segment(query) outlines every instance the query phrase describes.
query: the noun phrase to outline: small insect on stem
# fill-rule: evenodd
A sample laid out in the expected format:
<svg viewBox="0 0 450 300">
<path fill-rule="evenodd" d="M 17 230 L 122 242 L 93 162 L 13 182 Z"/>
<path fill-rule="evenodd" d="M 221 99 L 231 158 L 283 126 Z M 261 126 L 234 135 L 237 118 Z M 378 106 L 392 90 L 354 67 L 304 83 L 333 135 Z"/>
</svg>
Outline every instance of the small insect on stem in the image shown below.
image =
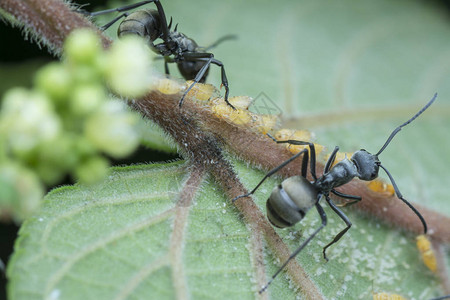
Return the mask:
<svg viewBox="0 0 450 300">
<path fill-rule="evenodd" d="M 422 259 L 424 263 L 427 267 L 429 269 L 433 272 L 437 272 L 437 260 L 430 241 L 426 235 L 420 235 L 416 237 L 416 244 L 422 257 Z"/>
<path fill-rule="evenodd" d="M 228 101 L 229 91 L 229 86 L 223 63 L 215 58 L 213 53 L 207 52 L 224 41 L 237 38 L 233 35 L 228 35 L 221 38 L 209 46 L 205 47 L 201 47 L 192 39 L 177 30 L 178 23 L 171 32 L 172 18 L 168 25 L 164 10 L 159 0 L 148 0 L 117 8 L 94 12 L 89 12 L 82 10 L 78 10 L 82 14 L 93 17 L 114 12 L 121 12 L 121 14 L 99 29 L 105 30 L 124 17 L 118 28 L 118 37 L 129 35 L 136 35 L 140 36 L 146 40 L 153 51 L 164 58 L 165 73 L 169 75 L 168 63 L 176 63 L 181 74 L 187 80 L 193 80 L 193 83 L 187 88 L 179 102 L 179 107 L 181 108 L 185 97 L 196 83 L 205 81 L 208 74 L 210 65 L 215 64 L 221 68 L 221 85 L 225 87 L 225 95 L 224 100 L 229 106 L 235 109 Z M 150 3 L 154 3 L 158 10 L 148 9 L 143 9 L 132 12 L 127 12 L 134 9 Z M 154 41 L 159 38 L 164 42 L 154 45 Z"/>
<path fill-rule="evenodd" d="M 423 226 L 424 235 L 427 233 L 427 224 L 422 216 L 402 195 L 389 171 L 382 165 L 378 157 L 386 148 L 399 131 L 418 117 L 436 100 L 436 95 L 418 112 L 411 118 L 393 131 L 379 151 L 374 155 L 363 149 L 355 152 L 350 159 L 346 158 L 334 165 L 335 157 L 340 148 L 336 146 L 326 163 L 321 177 L 316 176 L 316 151 L 313 143 L 295 140 L 277 140 L 269 134 L 267 135 L 278 144 L 283 143 L 308 146 L 310 151 L 304 149 L 268 172 L 252 191 L 234 198 L 233 202 L 241 198 L 250 196 L 259 188 L 264 181 L 297 158 L 302 155 L 301 176 L 294 176 L 286 179 L 279 185 L 275 187 L 266 203 L 268 220 L 276 227 L 283 228 L 292 226 L 301 220 L 311 208 L 315 207 L 321 219 L 321 224 L 289 257 L 276 272 L 264 287 L 258 292 L 263 293 L 285 267 L 327 224 L 327 216 L 319 202 L 323 197 L 330 207 L 345 223 L 346 227 L 335 236 L 333 240 L 323 248 L 323 258 L 328 261 L 326 254 L 326 249 L 340 240 L 345 233 L 351 228 L 352 224 L 346 215 L 342 212 L 338 206 L 345 206 L 354 204 L 362 200 L 359 196 L 343 194 L 334 189 L 349 182 L 355 177 L 365 181 L 371 181 L 377 178 L 380 167 L 386 172 L 393 186 L 396 196 L 401 200 L 417 215 Z M 330 193 L 349 200 L 341 205 L 335 204 L 330 197 Z M 306 179 L 308 163 L 310 164 L 310 171 L 313 181 L 311 182 Z"/>
<path fill-rule="evenodd" d="M 379 293 L 374 293 L 373 296 L 373 300 L 405 300 L 407 299 L 402 296 L 397 294 L 391 294 L 383 292 Z"/>
</svg>

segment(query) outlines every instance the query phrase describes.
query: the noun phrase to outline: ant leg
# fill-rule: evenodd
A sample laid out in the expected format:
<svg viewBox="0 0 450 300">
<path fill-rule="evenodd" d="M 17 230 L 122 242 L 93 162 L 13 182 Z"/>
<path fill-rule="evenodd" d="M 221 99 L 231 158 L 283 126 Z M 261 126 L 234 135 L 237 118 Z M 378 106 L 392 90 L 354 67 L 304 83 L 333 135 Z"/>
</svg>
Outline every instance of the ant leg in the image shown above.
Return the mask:
<svg viewBox="0 0 450 300">
<path fill-rule="evenodd" d="M 226 35 L 220 38 L 216 41 L 210 45 L 204 48 L 202 49 L 206 51 L 207 51 L 218 46 L 221 43 L 227 40 L 233 40 L 238 38 L 236 37 L 238 36 L 230 34 L 232 35 Z"/>
<path fill-rule="evenodd" d="M 113 20 L 102 26 L 100 28 L 101 31 L 105 31 L 106 30 L 119 20 L 124 17 L 126 17 L 130 14 L 126 12 L 124 13 L 113 19 Z"/>
<path fill-rule="evenodd" d="M 168 62 L 166 60 L 164 63 L 165 73 L 166 75 L 170 75 L 170 74 L 168 66 Z"/>
<path fill-rule="evenodd" d="M 166 56 L 165 58 L 164 56 L 164 65 L 165 73 L 166 75 L 170 75 L 168 64 L 170 63 L 174 63 L 175 61 L 171 58 Z"/>
<path fill-rule="evenodd" d="M 211 53 L 211 55 L 209 58 L 208 57 L 206 62 L 199 71 L 193 81 L 194 81 L 185 92 L 184 92 L 182 97 L 179 102 L 179 106 L 181 109 L 185 97 L 188 93 L 194 86 L 196 84 L 199 82 L 209 67 L 213 58 Z M 206 59 L 203 57 L 194 57 L 197 55 L 193 55 L 196 53 L 192 53 L 190 54 L 187 53 L 182 56 L 187 60 L 192 61 L 203 61 Z"/>
<path fill-rule="evenodd" d="M 225 96 L 224 98 L 225 102 L 235 110 L 234 106 L 229 103 L 228 98 L 229 91 L 228 82 L 224 67 L 223 63 L 221 61 L 214 59 L 210 62 L 214 64 L 215 64 L 220 67 L 221 67 L 221 79 L 222 83 L 221 83 L 225 88 Z"/>
<path fill-rule="evenodd" d="M 80 11 L 80 13 L 93 17 L 100 15 L 107 14 L 113 12 L 122 12 L 134 9 L 149 3 L 155 3 L 156 7 L 157 7 L 158 13 L 161 19 L 161 27 L 163 34 L 162 40 L 167 41 L 169 35 L 169 31 L 165 14 L 164 10 L 159 0 L 146 0 L 148 1 L 143 1 L 133 4 L 124 6 L 117 8 L 104 10 L 102 11 L 92 12 Z M 112 24 L 108 25 L 111 26 Z"/>
<path fill-rule="evenodd" d="M 282 143 L 288 143 L 294 145 L 302 145 L 309 146 L 311 154 L 310 166 L 311 174 L 314 180 L 317 180 L 315 165 L 316 165 L 316 153 L 314 144 L 310 142 L 307 142 L 295 140 L 286 140 L 280 141 L 278 140 L 268 133 L 266 134 L 268 136 L 277 143 L 281 144 Z"/>
<path fill-rule="evenodd" d="M 331 192 L 335 195 L 344 198 L 350 199 L 353 201 L 349 201 L 341 204 L 336 204 L 336 206 L 340 207 L 344 207 L 352 205 L 362 200 L 362 198 L 358 196 L 346 194 L 340 192 L 336 190 L 332 189 Z"/>
<path fill-rule="evenodd" d="M 303 249 L 317 234 L 317 233 L 327 225 L 327 217 L 325 212 L 318 202 L 315 205 L 320 217 L 322 221 L 322 222 L 321 226 L 314 231 L 308 238 L 308 239 L 303 242 L 289 257 L 286 261 L 277 271 L 267 283 L 259 292 L 260 294 L 265 291 L 268 287 L 282 270 L 285 268 L 288 263 L 300 253 Z M 323 195 L 319 194 L 318 199 Z"/>
<path fill-rule="evenodd" d="M 323 249 L 323 255 L 325 260 L 328 261 L 328 259 L 326 255 L 326 249 L 332 245 L 333 244 L 339 241 L 346 232 L 351 228 L 352 224 L 348 218 L 332 201 L 327 194 L 326 199 L 326 200 L 329 205 L 338 216 L 346 223 L 347 227 L 340 232 L 334 237 L 333 241 L 326 245 Z"/>
<path fill-rule="evenodd" d="M 93 17 L 100 15 L 106 14 L 114 12 L 122 12 L 127 11 L 132 9 L 137 8 L 146 4 L 153 2 L 155 2 L 155 0 L 149 0 L 147 1 L 143 1 L 133 4 L 124 6 L 117 8 L 110 9 L 94 12 L 80 11 L 81 14 L 87 15 Z"/>
<path fill-rule="evenodd" d="M 307 170 L 309 158 L 309 154 L 308 151 L 306 151 L 303 156 L 302 163 L 301 176 L 305 178 L 307 177 Z"/>
<path fill-rule="evenodd" d="M 155 0 L 151 1 L 154 2 L 157 8 L 157 10 L 161 20 L 161 24 L 162 34 L 163 32 L 162 38 L 165 44 L 167 45 L 167 42 L 169 38 L 169 28 L 168 28 L 166 16 L 163 8 L 159 0 Z"/>
<path fill-rule="evenodd" d="M 339 147 L 337 146 L 336 146 L 326 163 L 325 167 L 323 172 L 324 174 L 328 172 L 333 164 L 335 160 L 337 152 L 339 151 Z"/>
<path fill-rule="evenodd" d="M 237 199 L 247 197 L 253 194 L 260 186 L 265 180 L 277 172 L 288 164 L 307 151 L 308 150 L 304 149 L 287 160 L 282 163 L 278 166 L 268 172 L 264 177 L 257 185 L 252 191 L 246 194 L 238 196 L 233 199 L 232 198 L 232 202 L 235 202 Z"/>
<path fill-rule="evenodd" d="M 306 178 L 307 174 L 307 169 L 309 158 L 309 154 L 307 150 L 303 156 L 301 173 L 302 177 Z M 294 141 L 294 142 L 303 144 L 308 145 L 313 148 L 313 150 L 315 154 L 314 148 L 314 144 L 306 142 L 298 141 L 294 140 L 284 141 L 279 141 L 271 135 L 268 132 L 266 135 L 276 142 L 279 143 L 285 143 Z M 311 154 L 311 165 L 312 169 L 311 173 L 313 174 L 313 177 L 315 177 L 315 168 L 314 170 L 315 164 L 315 155 Z"/>
<path fill-rule="evenodd" d="M 423 217 L 417 210 L 414 206 L 407 201 L 400 192 L 392 176 L 385 167 L 383 167 L 380 163 L 380 167 L 385 171 L 389 178 L 394 188 L 396 194 L 398 198 L 404 202 L 418 217 L 420 220 L 423 226 L 424 230 L 424 234 L 427 234 L 427 226 L 426 222 Z M 432 101 L 434 99 L 433 97 Z"/>
<path fill-rule="evenodd" d="M 199 71 L 196 76 L 193 83 L 191 85 L 184 93 L 179 103 L 180 109 L 184 100 L 184 99 L 187 94 L 195 84 L 199 82 L 209 67 L 211 63 L 215 64 L 221 67 L 221 72 L 222 84 L 225 88 L 225 95 L 224 100 L 229 106 L 235 110 L 235 107 L 229 103 L 228 98 L 229 90 L 228 83 L 226 75 L 224 68 L 223 63 L 215 59 L 213 54 L 211 53 L 186 52 L 181 55 L 181 57 L 188 61 L 205 61 L 205 63 Z"/>
</svg>

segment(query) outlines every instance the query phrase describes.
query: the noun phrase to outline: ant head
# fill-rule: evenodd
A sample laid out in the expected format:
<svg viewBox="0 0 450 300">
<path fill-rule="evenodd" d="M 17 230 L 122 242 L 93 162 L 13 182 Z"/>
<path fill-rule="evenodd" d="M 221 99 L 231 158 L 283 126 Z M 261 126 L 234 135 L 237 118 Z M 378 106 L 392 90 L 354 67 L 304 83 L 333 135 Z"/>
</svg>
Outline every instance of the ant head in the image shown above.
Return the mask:
<svg viewBox="0 0 450 300">
<path fill-rule="evenodd" d="M 357 151 L 352 155 L 351 160 L 355 165 L 358 172 L 358 176 L 361 180 L 370 181 L 378 177 L 379 168 L 380 166 L 380 162 L 377 155 L 374 155 L 363 149 Z"/>
</svg>

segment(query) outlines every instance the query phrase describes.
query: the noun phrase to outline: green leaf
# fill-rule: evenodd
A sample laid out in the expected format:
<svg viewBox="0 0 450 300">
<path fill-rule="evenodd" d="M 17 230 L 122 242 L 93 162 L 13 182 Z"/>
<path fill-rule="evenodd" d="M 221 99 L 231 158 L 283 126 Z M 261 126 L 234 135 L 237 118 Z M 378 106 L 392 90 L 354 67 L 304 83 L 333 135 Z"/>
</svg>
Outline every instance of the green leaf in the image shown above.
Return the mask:
<svg viewBox="0 0 450 300">
<path fill-rule="evenodd" d="M 248 95 L 256 97 L 262 92 L 282 111 L 286 126 L 310 130 L 316 134 L 317 141 L 331 149 L 338 144 L 343 151 L 355 151 L 362 147 L 372 151 L 378 150 L 395 127 L 407 119 L 438 91 L 437 103 L 399 134 L 379 158 L 393 175 L 406 198 L 450 216 L 448 200 L 450 176 L 450 43 L 448 39 L 450 28 L 445 14 L 437 4 L 418 1 L 329 1 L 311 2 L 289 1 L 198 1 L 191 3 L 175 0 L 163 2 L 167 15 L 172 16 L 180 31 L 206 46 L 225 34 L 238 34 L 239 40 L 227 42 L 214 49 L 215 57 L 224 62 L 232 95 Z M 216 184 L 205 178 L 193 200 L 179 237 L 175 221 L 183 219 L 176 211 L 177 196 L 189 173 L 185 163 L 116 168 L 108 180 L 94 187 L 66 187 L 49 193 L 40 214 L 23 225 L 12 261 L 8 267 L 10 299 L 73 299 L 92 298 L 169 299 L 173 298 L 212 299 L 258 299 L 254 266 L 255 251 L 250 241 L 252 234 Z M 374 219 L 346 209 L 353 226 L 341 241 L 330 248 L 328 264 L 321 259 L 321 250 L 345 224 L 326 208 L 330 220 L 325 230 L 304 249 L 297 259 L 325 299 L 368 299 L 376 292 L 396 293 L 408 298 L 426 299 L 443 295 L 439 279 L 423 266 L 412 235 L 386 226 Z M 293 251 L 320 223 L 316 212 L 310 212 L 304 221 L 292 228 L 277 231 Z M 268 289 L 272 299 L 293 299 L 298 295 L 283 272 Z M 249 169 L 246 163 L 236 162 L 236 168 L 247 188 L 254 188 L 265 172 Z M 261 210 L 265 211 L 265 202 L 276 179 L 267 181 L 253 197 Z M 264 263 L 268 279 L 279 267 L 267 250 Z M 220 69 L 213 66 L 208 81 L 216 85 L 220 83 Z M 447 251 L 447 271 L 450 257 Z"/>
<path fill-rule="evenodd" d="M 108 180 L 101 184 L 91 187 L 79 186 L 56 189 L 47 196 L 42 211 L 23 225 L 14 257 L 8 269 L 10 299 L 81 299 L 85 297 L 100 299 L 170 299 L 180 294 L 197 299 L 213 295 L 217 298 L 255 299 L 257 289 L 252 261 L 256 254 L 250 241 L 251 233 L 243 223 L 235 209 L 222 195 L 216 185 L 206 180 L 190 205 L 178 212 L 176 206 L 179 193 L 188 173 L 184 162 L 168 164 L 114 168 Z M 439 283 L 418 259 L 418 254 L 411 236 L 402 234 L 352 212 L 347 213 L 355 225 L 350 232 L 329 253 L 331 262 L 325 263 L 321 257 L 321 249 L 342 227 L 342 222 L 328 209 L 329 225 L 318 238 L 299 255 L 298 259 L 326 298 L 345 296 L 349 298 L 371 297 L 373 283 L 375 291 L 394 291 L 400 294 L 429 297 L 439 291 Z M 302 224 L 287 230 L 278 230 L 292 250 L 300 243 L 300 237 L 310 234 L 320 221 L 315 213 L 310 213 Z M 277 299 L 281 297 L 294 298 L 295 292 L 282 274 L 270 287 L 270 294 Z M 245 164 L 237 163 L 236 170 L 245 174 L 244 183 L 252 187 L 262 178 L 263 172 L 247 170 Z M 255 196 L 258 205 L 264 211 L 267 195 L 275 183 L 271 180 L 263 185 Z M 274 273 L 277 268 L 269 252 L 267 255 L 268 275 Z"/>
<path fill-rule="evenodd" d="M 205 287 L 213 288 L 222 295 L 251 297 L 251 269 L 247 245 L 249 233 L 234 209 L 218 192 L 214 184 L 205 182 L 191 207 L 186 208 L 188 217 L 183 224 L 175 224 L 181 213 L 175 209 L 180 189 L 187 174 L 185 163 L 178 162 L 173 164 L 140 166 L 114 169 L 108 181 L 93 187 L 66 187 L 55 190 L 46 197 L 44 208 L 39 215 L 24 224 L 8 274 L 11 279 L 9 290 L 11 299 L 40 298 L 45 299 L 78 299 L 82 297 L 93 297 L 97 299 L 148 298 L 170 299 L 186 285 L 193 296 L 212 294 L 212 290 L 205 292 Z M 184 276 L 174 279 L 181 274 L 174 273 L 175 269 L 183 269 Z M 235 290 L 229 290 L 230 285 L 241 285 Z M 182 260 L 182 266 L 172 266 L 178 260 Z M 174 234 L 180 230 L 179 240 Z M 179 258 L 176 249 L 182 249 Z M 227 256 L 223 253 L 234 253 Z"/>
</svg>

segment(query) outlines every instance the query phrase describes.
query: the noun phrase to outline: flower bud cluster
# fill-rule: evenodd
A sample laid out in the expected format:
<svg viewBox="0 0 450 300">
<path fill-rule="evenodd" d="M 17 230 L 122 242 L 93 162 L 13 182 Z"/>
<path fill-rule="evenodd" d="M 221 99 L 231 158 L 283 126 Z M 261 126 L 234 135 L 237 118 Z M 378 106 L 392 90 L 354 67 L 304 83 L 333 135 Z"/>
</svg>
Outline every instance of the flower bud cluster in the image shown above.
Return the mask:
<svg viewBox="0 0 450 300">
<path fill-rule="evenodd" d="M 136 127 L 139 116 L 130 110 L 124 102 L 113 98 L 110 92 L 129 98 L 139 97 L 148 92 L 151 86 L 151 53 L 142 40 L 133 37 L 119 40 L 108 50 L 103 50 L 99 39 L 95 33 L 85 28 L 72 33 L 65 42 L 64 60 L 46 65 L 35 75 L 33 88 L 29 89 L 18 87 L 9 90 L 0 102 L 0 200 L 0 217 L 6 216 L 20 222 L 36 210 L 44 194 L 45 187 L 56 184 L 69 174 L 79 182 L 90 184 L 102 179 L 107 173 L 109 162 L 107 157 L 120 158 L 131 154 L 137 147 L 140 141 L 140 136 Z"/>
</svg>

